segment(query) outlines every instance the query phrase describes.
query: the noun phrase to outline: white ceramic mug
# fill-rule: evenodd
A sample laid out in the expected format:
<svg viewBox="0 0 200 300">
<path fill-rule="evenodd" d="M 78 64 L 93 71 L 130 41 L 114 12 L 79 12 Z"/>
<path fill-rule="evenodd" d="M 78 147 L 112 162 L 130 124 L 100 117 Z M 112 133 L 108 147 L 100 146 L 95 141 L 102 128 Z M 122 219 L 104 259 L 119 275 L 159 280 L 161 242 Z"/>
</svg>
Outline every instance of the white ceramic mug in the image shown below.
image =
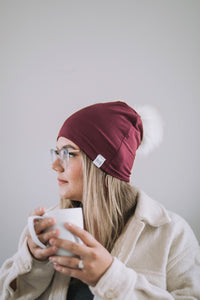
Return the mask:
<svg viewBox="0 0 200 300">
<path fill-rule="evenodd" d="M 67 222 L 69 222 L 83 228 L 83 221 L 82 208 L 70 208 L 66 209 L 59 209 L 51 211 L 46 213 L 42 216 L 30 216 L 28 219 L 28 228 L 31 236 L 34 242 L 40 247 L 44 249 L 45 248 L 50 246 L 46 245 L 41 242 L 38 238 L 35 232 L 34 224 L 34 220 L 49 218 L 55 218 L 56 222 L 54 226 L 49 227 L 46 231 L 46 232 L 56 228 L 59 229 L 59 235 L 58 237 L 62 239 L 72 241 L 78 243 L 82 243 L 81 239 L 74 235 L 66 229 L 65 224 Z M 64 249 L 60 248 L 59 248 L 55 255 L 68 256 L 74 256 L 74 254 Z"/>
</svg>

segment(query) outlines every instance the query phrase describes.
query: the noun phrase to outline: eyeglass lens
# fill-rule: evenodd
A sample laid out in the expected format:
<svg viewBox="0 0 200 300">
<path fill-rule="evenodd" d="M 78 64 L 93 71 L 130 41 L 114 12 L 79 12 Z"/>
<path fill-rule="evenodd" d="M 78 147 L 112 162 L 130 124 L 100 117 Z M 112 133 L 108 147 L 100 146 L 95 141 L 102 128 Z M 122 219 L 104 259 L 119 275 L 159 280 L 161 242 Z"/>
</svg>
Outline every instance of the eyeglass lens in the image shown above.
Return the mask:
<svg viewBox="0 0 200 300">
<path fill-rule="evenodd" d="M 63 149 L 57 150 L 51 149 L 51 155 L 52 163 L 59 158 L 61 166 L 64 168 L 67 168 L 69 159 L 69 154 L 67 149 Z"/>
</svg>

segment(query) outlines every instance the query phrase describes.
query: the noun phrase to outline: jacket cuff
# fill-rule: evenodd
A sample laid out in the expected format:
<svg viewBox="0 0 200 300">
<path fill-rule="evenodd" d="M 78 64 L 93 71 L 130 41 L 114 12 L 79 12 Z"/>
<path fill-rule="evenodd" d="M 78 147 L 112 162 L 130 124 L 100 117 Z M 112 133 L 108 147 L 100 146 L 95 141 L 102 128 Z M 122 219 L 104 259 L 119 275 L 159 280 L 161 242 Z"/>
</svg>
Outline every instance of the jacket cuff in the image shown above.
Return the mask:
<svg viewBox="0 0 200 300">
<path fill-rule="evenodd" d="M 31 270 L 33 262 L 33 258 L 29 250 L 27 243 L 27 239 L 25 239 L 20 249 L 21 250 L 17 252 L 16 256 L 17 256 L 15 261 L 18 274 L 23 274 L 29 272 Z"/>
<path fill-rule="evenodd" d="M 127 289 L 129 289 L 129 285 L 133 286 L 136 281 L 136 277 L 137 277 L 136 273 L 131 269 L 127 268 L 124 264 L 115 257 L 114 256 L 114 261 L 110 267 L 100 279 L 96 285 L 95 287 L 90 287 L 90 289 L 94 295 L 101 297 L 104 299 L 119 299 L 122 295 L 123 291 Z"/>
<path fill-rule="evenodd" d="M 11 282 L 16 279 L 17 279 L 19 275 L 26 273 L 30 271 L 32 266 L 32 262 L 33 260 L 31 255 L 26 244 L 26 242 L 24 242 L 21 249 L 14 255 L 10 264 L 12 264 L 12 266 L 8 275 L 5 281 L 5 286 L 12 297 L 15 292 L 10 286 Z"/>
<path fill-rule="evenodd" d="M 46 261 L 39 261 L 35 259 L 34 259 L 29 250 L 27 243 L 27 238 L 25 238 L 22 243 L 21 242 L 20 248 L 16 254 L 14 255 L 13 260 L 14 262 L 12 270 L 7 278 L 6 283 L 7 288 L 9 293 L 11 296 L 15 294 L 13 290 L 10 286 L 11 282 L 16 279 L 18 282 L 18 277 L 21 275 L 29 273 L 32 269 L 33 267 L 37 269 L 37 268 L 50 269 L 52 268 L 48 260 Z"/>
</svg>

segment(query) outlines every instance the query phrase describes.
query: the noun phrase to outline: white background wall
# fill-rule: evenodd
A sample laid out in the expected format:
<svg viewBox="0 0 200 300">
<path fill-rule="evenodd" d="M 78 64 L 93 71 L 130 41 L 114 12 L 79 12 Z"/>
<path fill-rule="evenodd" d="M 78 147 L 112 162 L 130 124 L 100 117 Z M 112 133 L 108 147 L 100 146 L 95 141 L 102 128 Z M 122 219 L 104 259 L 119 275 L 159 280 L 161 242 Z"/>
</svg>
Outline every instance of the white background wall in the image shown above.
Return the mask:
<svg viewBox="0 0 200 300">
<path fill-rule="evenodd" d="M 100 101 L 125 100 L 130 105 L 148 104 L 155 105 L 162 113 L 165 123 L 165 134 L 164 143 L 153 153 L 146 158 L 137 157 L 134 169 L 133 182 L 167 207 L 183 216 L 190 223 L 200 241 L 200 228 L 199 213 L 200 209 L 199 188 L 199 169 L 200 165 L 199 154 L 200 144 L 199 140 L 200 86 L 200 62 L 199 58 L 200 48 L 200 2 L 196 0 L 144 0 L 116 1 L 110 0 L 92 1 L 60 0 L 54 1 L 0 0 L 0 142 L 0 180 L 1 184 L 0 195 L 1 206 L 0 213 L 1 224 L 0 229 L 1 249 L 0 264 L 16 251 L 20 233 L 26 223 L 29 212 L 38 205 L 50 206 L 59 200 L 56 176 L 50 168 L 50 160 L 49 149 L 55 146 L 58 130 L 68 115 L 81 107 Z"/>
</svg>

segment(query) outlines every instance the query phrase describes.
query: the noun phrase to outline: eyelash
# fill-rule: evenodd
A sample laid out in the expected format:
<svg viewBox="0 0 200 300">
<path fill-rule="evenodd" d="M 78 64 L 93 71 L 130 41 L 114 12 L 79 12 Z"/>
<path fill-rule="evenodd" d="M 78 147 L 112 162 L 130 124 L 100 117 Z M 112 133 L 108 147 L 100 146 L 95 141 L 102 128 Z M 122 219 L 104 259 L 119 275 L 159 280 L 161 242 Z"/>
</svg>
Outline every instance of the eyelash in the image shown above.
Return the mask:
<svg viewBox="0 0 200 300">
<path fill-rule="evenodd" d="M 73 152 L 69 152 L 69 157 L 75 157 L 76 155 L 77 154 Z"/>
</svg>

